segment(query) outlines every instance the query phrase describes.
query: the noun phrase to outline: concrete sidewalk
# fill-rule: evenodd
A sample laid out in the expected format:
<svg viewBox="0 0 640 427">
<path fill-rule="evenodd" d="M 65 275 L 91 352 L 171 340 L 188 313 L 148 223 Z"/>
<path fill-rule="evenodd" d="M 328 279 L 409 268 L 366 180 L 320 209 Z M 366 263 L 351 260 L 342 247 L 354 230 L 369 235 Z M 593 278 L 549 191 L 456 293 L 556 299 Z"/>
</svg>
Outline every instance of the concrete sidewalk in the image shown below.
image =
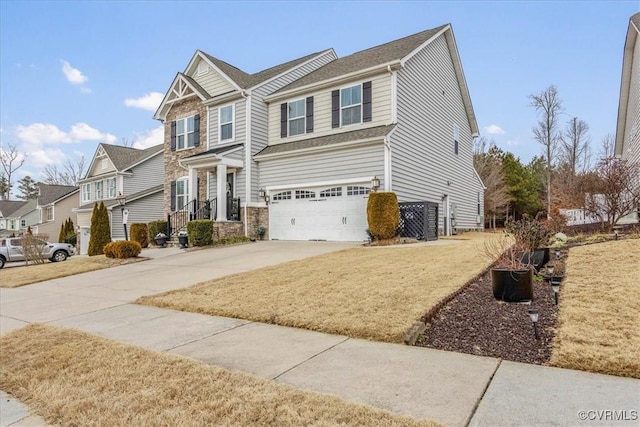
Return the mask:
<svg viewBox="0 0 640 427">
<path fill-rule="evenodd" d="M 417 418 L 435 420 L 450 426 L 565 425 L 638 425 L 637 412 L 640 408 L 640 381 L 631 379 L 501 361 L 494 359 L 408 346 L 373 342 L 297 329 L 137 305 L 129 303 L 139 296 L 182 287 L 207 279 L 351 246 L 315 242 L 261 242 L 251 245 L 192 252 L 188 254 L 159 258 L 149 261 L 15 289 L 0 289 L 0 331 L 5 332 L 31 322 L 45 322 L 78 329 L 152 350 L 182 355 L 231 370 L 239 370 L 308 390 L 334 394 L 348 400 L 364 403 Z M 12 425 L 4 414 L 7 407 L 15 408 L 20 402 L 6 403 L 4 397 L 0 425 Z M 22 406 L 9 414 L 28 415 Z M 22 420 L 33 424 L 34 417 Z M 616 411 L 617 418 L 605 411 Z"/>
</svg>

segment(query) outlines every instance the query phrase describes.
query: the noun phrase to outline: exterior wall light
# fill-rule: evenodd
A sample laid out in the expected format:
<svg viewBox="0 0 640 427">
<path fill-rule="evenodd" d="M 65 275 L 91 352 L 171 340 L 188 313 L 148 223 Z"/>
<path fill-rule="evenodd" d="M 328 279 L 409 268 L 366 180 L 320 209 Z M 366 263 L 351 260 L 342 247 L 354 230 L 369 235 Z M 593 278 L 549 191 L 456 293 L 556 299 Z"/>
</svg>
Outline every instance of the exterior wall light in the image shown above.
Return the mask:
<svg viewBox="0 0 640 427">
<path fill-rule="evenodd" d="M 374 177 L 371 181 L 371 187 L 374 192 L 375 192 L 379 189 L 380 185 L 380 181 L 375 175 Z"/>
</svg>

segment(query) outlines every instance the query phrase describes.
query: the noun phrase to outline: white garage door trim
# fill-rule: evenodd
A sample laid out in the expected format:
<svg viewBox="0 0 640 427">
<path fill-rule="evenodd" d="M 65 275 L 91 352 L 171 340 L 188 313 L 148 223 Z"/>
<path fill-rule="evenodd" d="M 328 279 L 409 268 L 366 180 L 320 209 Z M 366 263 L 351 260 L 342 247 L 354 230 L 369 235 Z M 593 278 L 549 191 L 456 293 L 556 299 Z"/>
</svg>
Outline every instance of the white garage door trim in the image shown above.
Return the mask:
<svg viewBox="0 0 640 427">
<path fill-rule="evenodd" d="M 317 240 L 340 241 L 365 241 L 368 237 L 366 231 L 368 227 L 366 217 L 366 209 L 370 187 L 370 181 L 365 178 L 357 181 L 335 183 L 290 185 L 274 190 L 270 189 L 269 220 L 269 233 L 272 240 Z"/>
</svg>

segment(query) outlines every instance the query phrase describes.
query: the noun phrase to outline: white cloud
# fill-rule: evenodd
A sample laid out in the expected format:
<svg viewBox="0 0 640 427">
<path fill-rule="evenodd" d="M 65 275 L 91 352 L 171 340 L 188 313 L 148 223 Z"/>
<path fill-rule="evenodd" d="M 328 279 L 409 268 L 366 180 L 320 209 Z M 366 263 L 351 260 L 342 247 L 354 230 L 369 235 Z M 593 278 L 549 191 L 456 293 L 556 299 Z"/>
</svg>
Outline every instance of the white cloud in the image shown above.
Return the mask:
<svg viewBox="0 0 640 427">
<path fill-rule="evenodd" d="M 114 143 L 117 139 L 114 135 L 107 133 L 103 133 L 96 129 L 85 123 L 77 123 L 72 126 L 69 133 L 59 129 L 56 125 L 44 123 L 35 123 L 28 126 L 17 126 L 15 134 L 20 140 L 32 146 L 39 148 L 45 145 L 49 145 L 79 143 L 83 141 L 97 141 L 101 142 Z"/>
<path fill-rule="evenodd" d="M 513 139 L 511 139 L 507 140 L 506 144 L 511 147 L 520 145 L 520 140 L 517 138 Z"/>
<path fill-rule="evenodd" d="M 42 168 L 48 165 L 60 164 L 68 157 L 61 149 L 57 148 L 46 148 L 41 149 L 30 150 L 28 153 L 28 160 L 30 165 L 35 167 Z M 31 175 L 32 177 L 35 175 Z"/>
<path fill-rule="evenodd" d="M 138 98 L 127 98 L 124 102 L 127 107 L 139 108 L 150 111 L 155 112 L 161 103 L 164 96 L 162 93 L 156 92 L 151 92 Z"/>
<path fill-rule="evenodd" d="M 141 135 L 136 135 L 133 146 L 134 148 L 141 149 L 147 148 L 155 145 L 162 144 L 164 140 L 164 126 L 159 126 Z"/>
<path fill-rule="evenodd" d="M 80 122 L 80 123 L 73 124 L 69 133 L 74 142 L 78 142 L 87 140 L 104 142 L 109 143 L 113 143 L 117 141 L 117 139 L 113 134 L 103 133 L 96 129 L 85 123 Z"/>
<path fill-rule="evenodd" d="M 69 82 L 76 85 L 83 85 L 88 79 L 80 70 L 72 67 L 67 61 L 61 60 L 62 64 L 62 70 L 66 77 Z"/>
<path fill-rule="evenodd" d="M 80 91 L 85 94 L 89 94 L 93 92 L 92 91 L 90 88 L 84 86 L 80 88 Z"/>
<path fill-rule="evenodd" d="M 485 126 L 485 130 L 488 134 L 493 135 L 502 135 L 506 133 L 500 126 L 493 124 L 486 127 Z"/>
</svg>

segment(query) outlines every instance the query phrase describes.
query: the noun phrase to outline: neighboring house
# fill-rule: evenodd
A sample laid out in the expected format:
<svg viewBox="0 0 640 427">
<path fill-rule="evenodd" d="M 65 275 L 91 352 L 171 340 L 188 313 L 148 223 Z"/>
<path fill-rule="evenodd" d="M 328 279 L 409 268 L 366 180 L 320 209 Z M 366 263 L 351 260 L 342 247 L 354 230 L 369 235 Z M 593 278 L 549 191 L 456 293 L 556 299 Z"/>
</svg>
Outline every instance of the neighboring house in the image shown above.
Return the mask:
<svg viewBox="0 0 640 427">
<path fill-rule="evenodd" d="M 165 210 L 172 213 L 194 200 L 226 200 L 215 204 L 217 222 L 240 219 L 246 236 L 254 236 L 257 224 L 268 225 L 269 238 L 288 240 L 365 240 L 367 236 L 366 204 L 374 177 L 381 181 L 381 190 L 395 192 L 400 202 L 430 202 L 440 208 L 439 226 L 441 233 L 451 234 L 453 227 L 465 229 L 483 228 L 483 185 L 472 165 L 473 139 L 479 133 L 451 26 L 446 25 L 337 59 L 332 49 L 280 66 L 288 70 L 266 82 L 250 83 L 252 76 L 198 51 L 184 72 L 178 75 L 155 116 L 165 123 Z M 240 216 L 229 218 L 227 206 L 235 211 L 235 204 L 226 202 L 229 197 L 239 198 Z M 206 147 L 199 147 L 199 136 L 206 134 Z M 204 81 L 203 75 L 220 83 L 213 85 Z"/>
<path fill-rule="evenodd" d="M 20 222 L 19 217 L 15 216 L 15 212 L 17 211 L 27 203 L 26 201 L 0 200 L 0 236 L 9 236 L 20 231 Z"/>
<path fill-rule="evenodd" d="M 615 145 L 615 154 L 627 160 L 640 163 L 640 39 L 640 12 L 630 18 L 624 50 L 618 114 Z"/>
<path fill-rule="evenodd" d="M 89 166 L 86 177 L 79 181 L 79 206 L 73 210 L 77 215 L 76 224 L 79 228 L 80 254 L 87 254 L 92 213 L 95 203 L 104 202 L 109 212 L 112 240 L 124 240 L 123 209 L 129 211 L 127 223 L 145 223 L 163 218 L 163 187 L 162 183 L 163 167 L 163 146 L 159 145 L 144 149 L 137 149 L 100 143 Z M 121 207 L 116 198 L 120 195 L 126 196 L 126 205 Z"/>
<path fill-rule="evenodd" d="M 33 233 L 37 233 L 37 229 L 33 228 L 39 223 L 40 217 L 40 212 L 38 209 L 38 204 L 36 199 L 32 199 L 24 202 L 24 204 L 17 210 L 13 214 L 13 216 L 16 220 L 19 228 L 16 234 L 22 234 L 27 231 L 30 226 Z"/>
<path fill-rule="evenodd" d="M 615 154 L 621 158 L 640 165 L 640 36 L 640 12 L 630 18 L 624 49 L 618 114 L 615 145 Z M 624 218 L 620 222 L 638 222 L 640 215 L 640 205 L 636 211 Z M 640 182 L 636 184 L 640 186 Z"/>
<path fill-rule="evenodd" d="M 48 235 L 48 242 L 58 242 L 61 226 L 66 220 L 70 218 L 74 219 L 75 214 L 72 210 L 78 206 L 77 194 L 80 189 L 76 186 L 44 184 L 38 184 L 39 192 L 36 208 L 38 211 L 38 222 L 32 226 L 34 233 Z"/>
</svg>

